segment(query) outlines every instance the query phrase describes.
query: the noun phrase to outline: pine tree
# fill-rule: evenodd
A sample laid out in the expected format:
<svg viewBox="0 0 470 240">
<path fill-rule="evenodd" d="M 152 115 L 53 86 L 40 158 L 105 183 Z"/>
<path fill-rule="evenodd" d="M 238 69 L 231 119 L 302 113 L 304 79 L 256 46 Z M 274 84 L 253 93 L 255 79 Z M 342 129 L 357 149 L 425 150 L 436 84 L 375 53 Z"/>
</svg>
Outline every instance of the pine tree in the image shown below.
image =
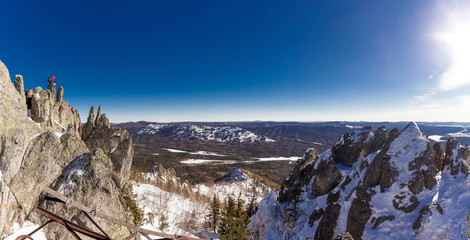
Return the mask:
<svg viewBox="0 0 470 240">
<path fill-rule="evenodd" d="M 161 212 L 159 219 L 159 230 L 163 232 L 167 231 L 166 230 L 169 226 L 168 221 L 167 223 L 168 219 L 167 216 L 162 213 Z"/>
<path fill-rule="evenodd" d="M 206 226 L 209 230 L 214 232 L 215 234 L 217 231 L 217 229 L 221 218 L 220 214 L 220 205 L 217 197 L 214 193 L 213 199 L 211 205 L 209 209 L 209 214 L 206 215 Z"/>
<path fill-rule="evenodd" d="M 252 196 L 250 200 L 250 202 L 248 206 L 247 213 L 250 218 L 255 213 L 257 205 L 256 202 L 257 190 L 255 185 L 253 185 L 252 188 Z"/>
<path fill-rule="evenodd" d="M 247 227 L 250 220 L 247 213 L 243 208 L 244 201 L 239 197 L 236 203 L 232 197 L 229 197 L 225 210 L 223 211 L 221 221 L 219 225 L 219 239 L 235 240 L 246 239 L 247 233 Z"/>
<path fill-rule="evenodd" d="M 239 197 L 237 200 L 237 208 L 235 222 L 236 220 L 236 234 L 237 238 L 235 239 L 246 239 L 248 225 L 250 221 L 247 211 L 244 210 L 244 201 Z"/>
</svg>

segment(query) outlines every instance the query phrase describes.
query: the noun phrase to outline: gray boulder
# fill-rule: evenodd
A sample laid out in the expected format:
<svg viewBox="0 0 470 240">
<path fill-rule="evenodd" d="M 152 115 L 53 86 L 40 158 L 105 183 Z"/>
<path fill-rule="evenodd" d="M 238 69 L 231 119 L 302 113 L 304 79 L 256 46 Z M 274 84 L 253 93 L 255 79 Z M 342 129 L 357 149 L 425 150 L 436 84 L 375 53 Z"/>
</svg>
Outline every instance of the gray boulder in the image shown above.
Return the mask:
<svg viewBox="0 0 470 240">
<path fill-rule="evenodd" d="M 109 157 L 100 149 L 96 149 L 91 153 L 83 154 L 79 156 L 66 167 L 63 170 L 60 176 L 52 185 L 52 188 L 60 193 L 100 212 L 120 220 L 132 222 L 132 217 L 127 214 L 127 208 L 123 200 L 123 192 L 115 183 L 112 179 L 112 163 Z M 100 232 L 80 210 L 60 203 L 49 201 L 41 201 L 39 205 L 61 216 L 65 216 L 75 222 L 77 222 L 97 232 Z M 116 224 L 95 217 L 94 220 L 113 239 L 122 239 L 130 234 L 128 229 Z M 49 224 L 45 229 L 47 239 L 72 239 L 73 237 L 63 226 L 56 224 Z M 33 219 L 42 222 L 47 221 L 44 217 L 34 214 Z"/>
</svg>

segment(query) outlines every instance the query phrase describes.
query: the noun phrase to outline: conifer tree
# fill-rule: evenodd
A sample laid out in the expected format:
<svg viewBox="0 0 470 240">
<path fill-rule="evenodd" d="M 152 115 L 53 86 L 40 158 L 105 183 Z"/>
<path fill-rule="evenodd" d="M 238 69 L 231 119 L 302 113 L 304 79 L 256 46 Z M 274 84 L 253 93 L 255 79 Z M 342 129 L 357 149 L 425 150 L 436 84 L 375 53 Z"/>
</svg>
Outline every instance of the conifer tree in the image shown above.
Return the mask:
<svg viewBox="0 0 470 240">
<path fill-rule="evenodd" d="M 220 206 L 219 201 L 216 195 L 214 193 L 213 199 L 211 205 L 209 209 L 209 214 L 206 215 L 206 227 L 215 233 L 217 232 L 217 229 L 221 218 L 220 214 Z"/>
<path fill-rule="evenodd" d="M 247 213 L 243 208 L 244 201 L 239 197 L 236 203 L 232 197 L 229 197 L 225 210 L 223 211 L 221 221 L 219 225 L 219 239 L 235 240 L 246 239 L 247 233 L 247 227 L 250 220 Z"/>
<path fill-rule="evenodd" d="M 159 219 L 159 230 L 163 232 L 167 231 L 166 230 L 169 226 L 168 221 L 167 223 L 168 219 L 167 216 L 162 213 L 161 212 Z"/>
<path fill-rule="evenodd" d="M 247 211 L 248 217 L 251 217 L 255 213 L 257 205 L 256 207 L 256 200 L 257 192 L 256 187 L 254 184 L 252 187 L 252 194 L 248 207 Z"/>
</svg>

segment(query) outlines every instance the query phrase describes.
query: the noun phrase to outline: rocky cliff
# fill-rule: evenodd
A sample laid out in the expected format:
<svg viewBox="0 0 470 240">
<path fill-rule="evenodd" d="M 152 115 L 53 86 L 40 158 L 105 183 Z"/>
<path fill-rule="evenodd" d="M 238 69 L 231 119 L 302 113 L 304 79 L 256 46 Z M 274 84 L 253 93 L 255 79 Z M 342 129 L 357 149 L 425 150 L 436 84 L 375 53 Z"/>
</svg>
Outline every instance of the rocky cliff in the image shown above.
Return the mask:
<svg viewBox="0 0 470 240">
<path fill-rule="evenodd" d="M 370 128 L 364 128 L 352 134 L 345 133 L 332 148 L 320 154 L 314 149 L 309 149 L 303 158 L 297 162 L 279 193 L 273 192 L 259 204 L 259 210 L 252 219 L 252 226 L 265 226 L 267 239 L 278 239 L 283 236 L 288 239 L 303 239 L 307 238 L 322 239 L 332 239 L 346 232 L 356 239 L 376 239 L 381 238 L 404 239 L 428 239 L 442 237 L 450 239 L 461 238 L 467 228 L 465 216 L 470 202 L 470 184 L 468 164 L 470 157 L 469 146 L 463 146 L 454 138 L 448 139 L 444 152 L 438 142 L 433 146 L 413 121 L 400 132 L 397 128 L 389 131 L 382 127 L 374 131 Z"/>
<path fill-rule="evenodd" d="M 0 60 L 0 239 L 9 234 L 14 223 L 22 224 L 26 219 L 40 224 L 47 221 L 33 211 L 38 204 L 69 219 L 80 221 L 91 227 L 90 222 L 84 221 L 75 209 L 61 206 L 56 203 L 47 203 L 42 200 L 42 189 L 48 186 L 91 207 L 122 220 L 132 221 L 123 198 L 126 187 L 133 155 L 132 142 L 126 131 L 110 127 L 107 118 L 99 112 L 96 121 L 92 124 L 87 123 L 82 131 L 79 113 L 63 99 L 64 90 L 61 86 L 56 90 L 55 84 L 49 85 L 46 90 L 36 88 L 33 95 L 30 118 L 25 102 L 23 79 L 19 74 L 15 78 L 15 84 L 12 84 L 8 70 Z M 49 224 L 45 231 L 48 239 L 65 239 L 73 237 L 64 228 L 55 224 Z M 101 222 L 103 228 L 116 239 L 121 239 L 128 230 Z M 89 135 L 83 134 L 91 130 L 95 134 Z"/>
</svg>

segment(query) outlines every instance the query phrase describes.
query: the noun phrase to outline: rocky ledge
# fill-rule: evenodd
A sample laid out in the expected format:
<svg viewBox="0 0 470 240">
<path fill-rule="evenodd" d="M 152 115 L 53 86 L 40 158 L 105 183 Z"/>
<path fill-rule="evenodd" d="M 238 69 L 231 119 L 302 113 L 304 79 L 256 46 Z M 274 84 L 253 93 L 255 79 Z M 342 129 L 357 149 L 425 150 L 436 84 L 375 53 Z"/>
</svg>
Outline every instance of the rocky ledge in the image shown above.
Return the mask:
<svg viewBox="0 0 470 240">
<path fill-rule="evenodd" d="M 416 238 L 427 239 L 445 236 L 450 239 L 460 238 L 467 228 L 465 217 L 470 195 L 468 188 L 470 184 L 468 163 L 470 159 L 470 147 L 461 145 L 455 138 L 448 139 L 444 152 L 439 143 L 432 145 L 428 139 L 420 130 L 416 123 L 412 122 L 402 131 L 395 129 L 388 131 L 383 127 L 374 131 L 369 126 L 354 133 L 347 133 L 341 136 L 338 142 L 330 149 L 320 154 L 314 149 L 309 149 L 302 159 L 298 160 L 290 175 L 285 181 L 279 193 L 273 193 L 260 203 L 259 210 L 253 218 L 252 226 L 266 226 L 268 230 L 266 234 L 268 239 L 275 239 L 279 237 L 279 232 L 284 232 L 288 237 L 324 239 L 340 238 L 347 235 L 354 239 L 412 239 Z M 277 196 L 277 201 L 272 200 Z"/>
<path fill-rule="evenodd" d="M 86 126 L 82 127 L 78 112 L 63 99 L 64 93 L 63 87 L 56 88 L 55 83 L 50 85 L 44 90 L 38 86 L 34 91 L 29 118 L 24 93 L 23 78 L 18 74 L 13 85 L 7 67 L 0 60 L 0 234 L 1 238 L 10 234 L 12 226 L 17 222 L 20 226 L 26 219 L 39 224 L 47 221 L 33 211 L 38 204 L 43 205 L 67 218 L 72 218 L 92 227 L 91 222 L 81 221 L 82 216 L 78 216 L 76 209 L 64 207 L 42 201 L 44 187 L 50 187 L 89 206 L 121 220 L 134 221 L 128 212 L 124 196 L 129 190 L 127 184 L 133 157 L 132 141 L 127 132 L 109 125 L 109 121 L 99 108 L 97 118 L 90 122 L 90 117 L 93 118 L 93 106 Z M 66 229 L 50 223 L 45 230 L 48 239 L 56 239 L 73 238 Z M 103 228 L 116 239 L 121 239 L 129 230 L 102 223 Z"/>
</svg>

